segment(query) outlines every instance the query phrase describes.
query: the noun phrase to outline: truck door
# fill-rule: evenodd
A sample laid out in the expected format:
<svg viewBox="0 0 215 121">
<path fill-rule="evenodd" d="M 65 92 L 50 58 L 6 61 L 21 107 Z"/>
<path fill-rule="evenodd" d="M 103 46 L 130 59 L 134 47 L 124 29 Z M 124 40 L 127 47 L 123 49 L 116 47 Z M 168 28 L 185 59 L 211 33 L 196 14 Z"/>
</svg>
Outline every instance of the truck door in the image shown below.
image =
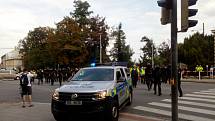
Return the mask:
<svg viewBox="0 0 215 121">
<path fill-rule="evenodd" d="M 119 101 L 119 105 L 120 105 L 125 101 L 126 95 L 126 84 L 124 72 L 123 74 L 121 69 L 117 69 L 116 71 L 116 75 L 117 85 L 116 84 L 117 87 L 116 88 Z"/>
</svg>

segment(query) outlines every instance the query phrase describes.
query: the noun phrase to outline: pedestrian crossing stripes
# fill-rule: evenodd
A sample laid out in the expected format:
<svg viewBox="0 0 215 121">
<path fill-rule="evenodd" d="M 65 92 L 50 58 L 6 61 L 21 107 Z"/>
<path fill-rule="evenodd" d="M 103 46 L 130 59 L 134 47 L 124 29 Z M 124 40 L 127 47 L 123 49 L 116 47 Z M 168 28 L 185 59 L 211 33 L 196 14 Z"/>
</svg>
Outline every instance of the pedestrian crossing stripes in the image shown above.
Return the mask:
<svg viewBox="0 0 215 121">
<path fill-rule="evenodd" d="M 178 100 L 178 103 L 181 104 L 186 104 L 195 106 L 199 106 L 211 108 L 215 108 L 215 105 L 213 104 L 197 103 L 195 102 L 186 101 Z M 168 102 L 170 103 L 172 101 L 169 99 L 165 99 L 161 101 Z"/>
<path fill-rule="evenodd" d="M 198 97 L 205 98 L 210 98 L 215 99 L 215 96 L 211 96 L 203 95 L 189 94 L 186 94 L 186 96 Z"/>
<path fill-rule="evenodd" d="M 211 90 L 215 90 L 215 89 L 208 89 Z"/>
<path fill-rule="evenodd" d="M 215 93 L 215 90 L 209 90 L 205 91 L 200 91 L 202 92 L 211 93 Z"/>
<path fill-rule="evenodd" d="M 215 121 L 215 89 L 209 89 L 207 90 L 200 91 L 198 92 L 194 92 L 187 94 L 184 95 L 184 97 L 179 97 L 178 100 L 178 109 L 180 110 L 178 115 L 179 119 L 189 120 L 196 121 Z M 164 99 L 159 102 L 151 102 L 146 105 L 133 107 L 133 109 L 153 113 L 159 115 L 167 116 L 171 117 L 172 112 L 171 111 L 171 99 Z"/>
<path fill-rule="evenodd" d="M 201 98 L 197 98 L 187 97 L 180 97 L 179 99 L 193 100 L 195 101 L 199 100 L 198 101 L 210 102 L 214 103 L 215 101 L 214 99 L 207 99 L 203 98 L 205 99 Z"/>
<path fill-rule="evenodd" d="M 210 93 L 198 92 L 192 92 L 196 94 L 197 94 L 210 95 L 214 95 L 215 97 L 215 93 Z"/>
<path fill-rule="evenodd" d="M 178 106 L 178 109 L 186 111 L 190 111 L 198 113 L 208 114 L 211 115 L 215 115 L 215 111 L 208 110 L 196 108 L 189 107 L 183 106 Z M 148 103 L 151 105 L 163 107 L 167 108 L 171 108 L 171 104 L 167 104 L 163 103 L 151 102 L 153 103 Z"/>
<path fill-rule="evenodd" d="M 145 111 L 151 112 L 154 113 L 163 115 L 167 116 L 171 116 L 171 112 L 169 111 L 162 110 L 148 107 L 142 106 L 137 106 L 133 108 L 135 109 Z M 179 113 L 178 116 L 180 119 L 183 119 L 197 121 L 215 121 L 213 119 L 205 118 L 197 116 L 190 115 L 184 114 Z"/>
</svg>

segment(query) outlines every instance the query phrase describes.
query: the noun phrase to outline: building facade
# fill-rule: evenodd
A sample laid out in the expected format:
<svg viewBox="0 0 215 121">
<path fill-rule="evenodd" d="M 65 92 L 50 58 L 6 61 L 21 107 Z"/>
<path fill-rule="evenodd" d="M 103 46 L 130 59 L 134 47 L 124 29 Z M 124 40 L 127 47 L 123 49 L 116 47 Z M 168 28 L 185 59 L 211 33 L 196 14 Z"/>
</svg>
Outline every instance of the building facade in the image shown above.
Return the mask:
<svg viewBox="0 0 215 121">
<path fill-rule="evenodd" d="M 11 52 L 7 53 L 1 57 L 1 62 L 2 60 L 1 65 L 3 67 L 0 67 L 8 70 L 16 70 L 21 69 L 23 68 L 22 55 L 20 54 L 18 49 L 14 49 L 16 50 L 12 50 Z"/>
</svg>

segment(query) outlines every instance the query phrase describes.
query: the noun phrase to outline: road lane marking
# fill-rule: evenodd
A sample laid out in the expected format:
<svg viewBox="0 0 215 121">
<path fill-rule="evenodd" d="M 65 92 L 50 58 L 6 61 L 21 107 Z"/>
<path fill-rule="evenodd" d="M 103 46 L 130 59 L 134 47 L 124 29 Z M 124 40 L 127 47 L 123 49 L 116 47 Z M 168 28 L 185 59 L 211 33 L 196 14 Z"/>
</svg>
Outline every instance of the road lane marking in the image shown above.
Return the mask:
<svg viewBox="0 0 215 121">
<path fill-rule="evenodd" d="M 178 109 L 188 111 L 199 113 L 213 115 L 215 115 L 215 111 L 203 109 L 197 108 L 188 107 L 184 106 L 178 106 Z M 147 103 L 154 106 L 158 106 L 167 108 L 171 108 L 171 104 L 161 103 L 155 102 L 151 102 L 153 103 Z"/>
<path fill-rule="evenodd" d="M 208 89 L 211 90 L 215 90 L 215 89 Z"/>
<path fill-rule="evenodd" d="M 203 95 L 189 94 L 185 94 L 186 96 L 195 97 L 208 98 L 210 98 L 215 99 L 215 96 L 211 96 Z"/>
<path fill-rule="evenodd" d="M 185 97 L 179 97 L 179 99 L 190 100 L 199 101 L 210 102 L 215 103 L 215 100 L 213 99 L 205 99 L 199 98 Z"/>
<path fill-rule="evenodd" d="M 199 92 L 210 93 L 215 93 L 215 90 L 209 90 L 205 91 L 201 91 Z"/>
<path fill-rule="evenodd" d="M 154 113 L 163 115 L 168 116 L 172 117 L 171 116 L 171 112 L 169 111 L 162 110 L 154 108 L 147 107 L 141 106 L 135 106 L 137 107 L 133 107 L 133 109 L 144 111 Z M 214 119 L 205 118 L 197 116 L 184 114 L 180 113 L 179 112 L 178 117 L 181 119 L 189 120 L 198 121 L 214 121 Z"/>
<path fill-rule="evenodd" d="M 195 106 L 200 106 L 204 107 L 215 108 L 215 105 L 213 104 L 197 103 L 195 102 L 186 101 L 178 100 L 178 103 L 183 104 L 187 104 Z M 171 102 L 171 99 L 165 99 L 161 101 L 167 102 Z"/>
<path fill-rule="evenodd" d="M 215 93 L 208 93 L 204 92 L 206 93 L 202 92 L 194 92 L 192 93 L 198 94 L 211 95 L 215 95 Z"/>
<path fill-rule="evenodd" d="M 51 105 L 51 103 L 46 103 L 36 102 L 32 102 L 32 104 L 36 104 L 43 105 Z"/>
<path fill-rule="evenodd" d="M 163 121 L 161 119 L 151 118 L 153 117 L 148 117 L 140 115 L 129 113 L 127 113 L 123 112 L 125 113 L 120 113 L 119 117 L 123 119 L 125 118 L 126 119 L 132 119 L 132 121 L 134 120 L 137 121 Z"/>
</svg>

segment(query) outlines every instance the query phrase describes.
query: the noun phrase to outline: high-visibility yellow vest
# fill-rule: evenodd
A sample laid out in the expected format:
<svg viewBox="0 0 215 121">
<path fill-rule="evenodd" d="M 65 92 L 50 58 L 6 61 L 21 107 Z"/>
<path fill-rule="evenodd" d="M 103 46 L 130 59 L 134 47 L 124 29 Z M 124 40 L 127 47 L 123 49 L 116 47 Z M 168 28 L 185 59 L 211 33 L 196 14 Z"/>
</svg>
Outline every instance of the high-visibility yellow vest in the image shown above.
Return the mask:
<svg viewBox="0 0 215 121">
<path fill-rule="evenodd" d="M 140 73 L 141 75 L 145 75 L 145 69 L 142 68 Z"/>
</svg>

